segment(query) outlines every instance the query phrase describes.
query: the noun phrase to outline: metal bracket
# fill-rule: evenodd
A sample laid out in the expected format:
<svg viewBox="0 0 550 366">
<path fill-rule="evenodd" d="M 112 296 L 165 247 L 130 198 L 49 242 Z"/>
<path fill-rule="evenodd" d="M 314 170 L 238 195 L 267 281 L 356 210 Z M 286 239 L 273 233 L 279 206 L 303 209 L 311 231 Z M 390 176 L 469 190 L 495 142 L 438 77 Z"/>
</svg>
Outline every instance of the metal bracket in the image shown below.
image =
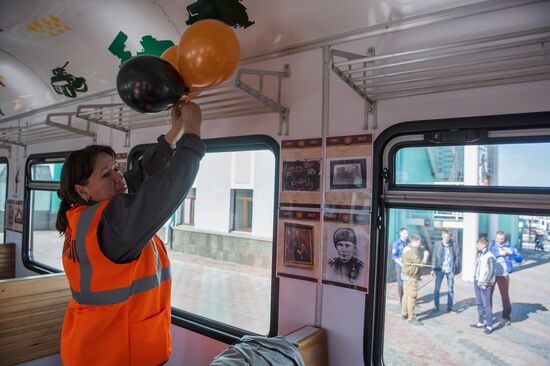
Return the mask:
<svg viewBox="0 0 550 366">
<path fill-rule="evenodd" d="M 11 126 L 0 129 L 0 142 L 12 145 L 20 146 L 24 147 L 26 152 L 26 147 L 31 144 L 60 141 L 59 140 L 84 136 L 92 138 L 95 143 L 96 134 L 90 131 L 90 125 L 88 122 L 85 129 L 75 127 L 73 123 L 74 112 L 62 112 L 58 113 L 51 113 L 47 115 L 46 119 L 43 123 L 31 124 L 27 122 L 23 123 L 19 120 L 17 126 Z M 66 123 L 60 123 L 52 120 L 57 117 L 62 117 L 66 118 Z"/>
<path fill-rule="evenodd" d="M 290 64 L 285 64 L 283 71 L 273 71 L 253 69 L 239 69 L 235 81 L 235 86 L 250 96 L 256 99 L 280 115 L 279 122 L 279 126 L 278 135 L 288 135 L 289 131 L 289 109 L 281 104 L 282 84 L 282 78 L 286 78 L 290 77 Z M 278 82 L 277 87 L 277 100 L 274 100 L 264 94 L 264 77 L 276 77 Z M 242 80 L 243 75 L 254 75 L 258 76 L 258 88 L 253 88 Z"/>
<path fill-rule="evenodd" d="M 282 78 L 290 76 L 290 66 L 286 64 L 283 71 L 271 71 L 251 69 L 239 69 L 234 83 L 228 83 L 203 89 L 190 98 L 201 107 L 203 120 L 209 120 L 275 112 L 279 113 L 279 134 L 288 134 L 289 112 L 287 107 L 281 105 Z M 130 131 L 136 129 L 162 125 L 170 116 L 168 111 L 152 114 L 145 114 L 139 113 L 122 103 L 114 103 L 114 93 L 111 97 L 111 103 L 81 105 L 77 107 L 76 116 L 87 121 L 118 130 L 125 133 L 125 148 L 130 145 Z M 264 77 L 277 78 L 276 98 L 271 98 L 264 94 Z M 258 76 L 259 87 L 255 88 L 244 82 L 242 78 L 249 75 Z"/>
<path fill-rule="evenodd" d="M 386 183 L 387 183 L 389 179 L 389 170 L 386 168 L 384 168 L 382 172 L 381 176 L 383 179 L 385 184 Z"/>
<path fill-rule="evenodd" d="M 77 106 L 76 116 L 82 119 L 117 130 L 127 133 L 130 129 L 122 125 L 123 115 L 123 109 L 125 108 L 125 104 L 121 103 L 110 103 L 108 104 L 103 104 L 81 105 Z M 111 112 L 111 122 L 105 119 L 105 112 Z"/>
<path fill-rule="evenodd" d="M 375 101 L 369 97 L 365 90 L 366 82 L 367 78 L 373 73 L 368 69 L 373 63 L 367 59 L 375 56 L 375 47 L 369 47 L 366 52 L 366 56 L 339 50 L 331 50 L 332 65 L 331 69 L 365 101 L 363 130 L 369 130 L 369 115 L 372 116 L 372 121 L 371 125 L 372 129 L 377 129 L 377 114 L 376 101 Z M 357 62 L 362 63 L 362 77 L 365 79 L 361 82 L 357 82 L 351 78 L 351 74 L 347 74 L 346 71 L 351 71 L 355 60 L 362 60 Z M 334 58 L 343 58 L 349 61 L 351 63 L 336 63 Z"/>
<path fill-rule="evenodd" d="M 74 112 L 61 112 L 59 113 L 51 113 L 47 115 L 45 123 L 47 125 L 61 129 L 79 135 L 90 137 L 95 141 L 96 139 L 96 134 L 90 131 L 90 126 L 89 121 L 86 126 L 86 130 L 81 129 L 73 126 L 73 118 L 77 114 Z M 56 117 L 67 117 L 67 124 L 65 125 L 54 121 L 51 119 Z"/>
</svg>

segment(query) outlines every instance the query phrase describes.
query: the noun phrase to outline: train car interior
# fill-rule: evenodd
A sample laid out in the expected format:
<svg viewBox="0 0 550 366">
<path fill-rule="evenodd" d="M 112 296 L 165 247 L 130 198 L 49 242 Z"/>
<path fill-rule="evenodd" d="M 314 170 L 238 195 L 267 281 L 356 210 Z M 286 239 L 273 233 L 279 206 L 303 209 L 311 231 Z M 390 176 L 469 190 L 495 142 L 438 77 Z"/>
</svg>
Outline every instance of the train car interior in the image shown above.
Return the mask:
<svg viewBox="0 0 550 366">
<path fill-rule="evenodd" d="M 50 366 L 63 365 L 305 365 L 309 366 L 410 365 L 550 365 L 550 0 L 88 0 L 0 0 L 0 365 Z M 76 243 L 58 229 L 58 211 L 68 203 L 61 185 L 72 153 L 91 145 L 110 145 L 117 164 L 113 174 L 143 173 L 140 189 L 116 192 L 122 210 L 132 210 L 132 223 L 159 221 L 155 236 L 131 259 L 109 260 L 102 243 L 105 213 L 116 199 L 88 203 L 78 185 L 74 186 L 86 203 L 70 204 L 66 210 L 83 209 L 77 228 L 100 228 L 83 233 L 76 228 Z M 165 319 L 169 358 L 156 359 L 159 331 L 145 315 L 123 336 L 117 336 L 122 320 L 110 325 L 91 316 L 88 326 L 114 338 L 111 350 L 79 343 L 83 329 L 69 324 L 85 310 L 114 311 L 121 303 L 145 307 L 157 290 L 169 302 Z M 123 288 L 109 272 L 145 267 L 152 262 L 154 273 L 132 283 L 124 300 L 113 300 Z M 166 203 L 168 193 L 151 188 L 161 175 L 173 184 L 171 172 L 190 176 L 177 201 Z M 189 118 L 194 105 L 201 110 L 200 138 L 189 129 L 178 142 L 170 140 L 176 118 Z M 161 144 L 170 150 L 168 165 L 145 170 Z M 201 163 L 170 169 L 185 151 Z M 128 233 L 141 229 L 121 220 L 110 231 Z M 126 359 L 115 361 L 114 350 L 130 348 Z M 132 338 L 151 339 L 151 346 L 137 347 Z M 78 297 L 90 285 L 97 299 Z M 101 209 L 88 219 L 88 204 Z M 141 288 L 150 276 L 157 287 Z M 131 206 L 141 196 L 147 203 Z"/>
</svg>

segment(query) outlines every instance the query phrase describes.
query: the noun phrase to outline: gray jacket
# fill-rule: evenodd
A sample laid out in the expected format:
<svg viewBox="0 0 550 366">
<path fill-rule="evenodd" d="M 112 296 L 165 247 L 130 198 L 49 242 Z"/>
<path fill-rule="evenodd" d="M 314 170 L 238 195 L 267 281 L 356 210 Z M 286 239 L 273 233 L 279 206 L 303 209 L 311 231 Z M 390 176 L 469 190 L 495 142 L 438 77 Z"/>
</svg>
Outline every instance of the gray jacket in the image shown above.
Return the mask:
<svg viewBox="0 0 550 366">
<path fill-rule="evenodd" d="M 224 351 L 214 359 L 210 366 L 306 366 L 297 347 L 285 338 L 280 336 L 270 338 L 259 336 L 243 336 L 241 340 Z"/>
<path fill-rule="evenodd" d="M 494 284 L 495 280 L 495 271 L 496 259 L 490 250 L 486 249 L 484 251 L 478 252 L 476 260 L 476 266 L 474 278 L 477 282 L 479 286 L 490 286 Z"/>
<path fill-rule="evenodd" d="M 142 158 L 134 168 L 124 174 L 129 193 L 116 195 L 106 206 L 97 229 L 100 247 L 104 255 L 115 263 L 128 263 L 139 257 L 142 250 L 145 246 L 179 206 L 192 186 L 198 171 L 200 161 L 205 154 L 206 148 L 199 136 L 192 134 L 185 134 L 177 143 L 174 151 L 161 135 L 158 142 L 145 152 Z"/>
</svg>

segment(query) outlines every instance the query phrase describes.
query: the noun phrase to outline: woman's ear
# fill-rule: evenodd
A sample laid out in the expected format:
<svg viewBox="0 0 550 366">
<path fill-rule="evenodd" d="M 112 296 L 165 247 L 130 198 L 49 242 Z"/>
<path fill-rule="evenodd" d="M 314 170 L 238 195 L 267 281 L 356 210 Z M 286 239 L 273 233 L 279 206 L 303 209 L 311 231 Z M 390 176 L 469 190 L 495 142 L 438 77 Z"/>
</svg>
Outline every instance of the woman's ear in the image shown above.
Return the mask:
<svg viewBox="0 0 550 366">
<path fill-rule="evenodd" d="M 87 202 L 89 200 L 90 196 L 90 195 L 87 191 L 87 190 L 86 186 L 84 186 L 76 184 L 75 187 L 74 185 L 75 190 L 80 197 Z"/>
</svg>

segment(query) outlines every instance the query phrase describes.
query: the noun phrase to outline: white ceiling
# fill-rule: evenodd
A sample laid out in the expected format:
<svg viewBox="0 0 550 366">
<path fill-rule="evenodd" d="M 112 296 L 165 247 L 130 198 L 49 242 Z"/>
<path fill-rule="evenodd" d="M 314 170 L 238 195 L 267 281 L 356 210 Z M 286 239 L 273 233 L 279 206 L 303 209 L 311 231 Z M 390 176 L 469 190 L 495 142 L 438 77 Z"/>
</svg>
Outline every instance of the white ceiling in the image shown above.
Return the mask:
<svg viewBox="0 0 550 366">
<path fill-rule="evenodd" d="M 53 69 L 62 66 L 68 61 L 65 71 L 75 77 L 83 77 L 86 81 L 87 91 L 75 91 L 76 97 L 87 95 L 114 88 L 120 60 L 108 51 L 109 46 L 120 31 L 127 35 L 126 49 L 134 55 L 143 48 L 139 42 L 143 36 L 149 35 L 159 40 L 170 40 L 176 44 L 187 26 L 185 22 L 188 18 L 186 7 L 195 1 L 181 0 L 159 0 L 155 2 L 143 0 L 42 0 L 24 1 L 0 0 L 0 80 L 5 86 L 0 85 L 0 119 L 66 100 L 72 99 L 55 92 L 52 86 Z M 245 0 L 241 3 L 248 9 L 248 16 L 255 24 L 245 29 L 241 28 L 236 30 L 241 46 L 241 57 L 259 54 L 266 51 L 355 30 L 407 17 L 476 2 L 471 0 L 280 0 Z M 44 26 L 56 19 L 59 30 L 55 35 L 39 31 L 35 22 L 39 22 Z"/>
</svg>

